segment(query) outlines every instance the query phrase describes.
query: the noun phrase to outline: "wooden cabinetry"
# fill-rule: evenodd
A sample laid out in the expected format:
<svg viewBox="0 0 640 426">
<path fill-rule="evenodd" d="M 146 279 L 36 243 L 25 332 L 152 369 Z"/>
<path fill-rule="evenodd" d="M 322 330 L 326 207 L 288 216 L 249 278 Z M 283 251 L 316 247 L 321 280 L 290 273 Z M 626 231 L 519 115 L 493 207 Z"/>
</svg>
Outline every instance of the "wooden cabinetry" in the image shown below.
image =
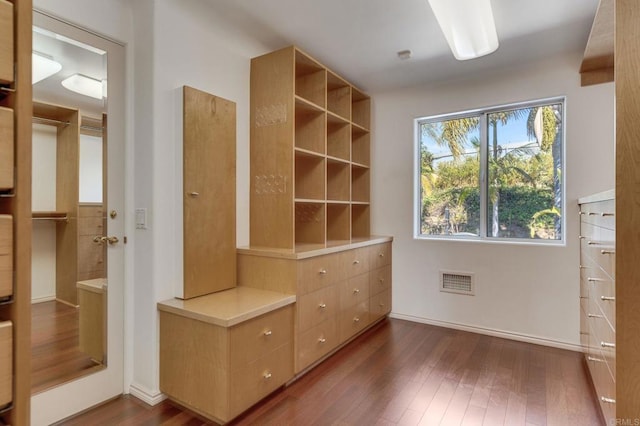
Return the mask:
<svg viewBox="0 0 640 426">
<path fill-rule="evenodd" d="M 615 273 L 615 202 L 612 191 L 584 198 L 579 201 L 581 222 L 580 227 L 581 254 L 580 259 L 580 311 L 581 341 L 601 409 L 607 422 L 615 422 L 616 416 L 616 290 Z"/>
<path fill-rule="evenodd" d="M 297 253 L 244 248 L 238 249 L 238 285 L 292 294 L 296 294 L 294 346 L 295 372 L 300 373 L 322 359 L 372 324 L 389 313 L 391 308 L 391 237 L 371 237 L 366 241 L 324 249 Z"/>
<path fill-rule="evenodd" d="M 81 281 L 97 279 L 106 277 L 106 246 L 105 242 L 97 243 L 95 237 L 101 237 L 106 235 L 106 216 L 104 208 L 101 204 L 80 204 L 78 211 L 78 269 L 77 280 Z"/>
<path fill-rule="evenodd" d="M 31 71 L 32 33 L 32 2 L 28 0 L 0 0 L 0 213 L 3 217 L 0 234 L 0 301 L 0 424 L 25 425 L 30 424 L 31 324 L 31 172 L 32 94 Z"/>
<path fill-rule="evenodd" d="M 369 152 L 370 98 L 305 53 L 294 47 L 289 47 L 251 60 L 251 170 L 250 245 L 256 247 L 269 247 L 291 249 L 314 249 L 348 243 L 354 239 L 369 237 L 370 230 L 369 207 Z"/>
<path fill-rule="evenodd" d="M 98 363 L 103 363 L 106 355 L 107 341 L 106 331 L 107 295 L 107 291 L 108 287 L 106 278 L 97 278 L 77 282 L 78 291 L 79 313 L 79 350 L 85 353 Z"/>
<path fill-rule="evenodd" d="M 293 304 L 295 297 L 268 291 L 239 287 L 187 300 L 173 300 L 160 303 L 160 389 L 168 396 L 189 408 L 221 423 L 227 422 L 288 381 L 293 377 Z"/>
</svg>

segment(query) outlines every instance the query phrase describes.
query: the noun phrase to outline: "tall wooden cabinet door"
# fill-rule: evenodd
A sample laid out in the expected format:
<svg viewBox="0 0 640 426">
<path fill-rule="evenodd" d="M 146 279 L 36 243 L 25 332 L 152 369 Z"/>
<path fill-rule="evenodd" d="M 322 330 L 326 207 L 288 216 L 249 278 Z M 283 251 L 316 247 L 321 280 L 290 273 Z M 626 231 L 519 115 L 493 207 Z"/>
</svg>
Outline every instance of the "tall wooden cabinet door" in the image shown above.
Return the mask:
<svg viewBox="0 0 640 426">
<path fill-rule="evenodd" d="M 9 108 L 0 107 L 0 190 L 5 190 L 13 188 L 14 182 L 14 117 L 13 110 Z"/>
<path fill-rule="evenodd" d="M 9 83 L 13 81 L 14 77 L 14 28 L 13 21 L 14 15 L 13 4 L 5 0 L 0 0 L 0 83 Z"/>
<path fill-rule="evenodd" d="M 235 211 L 236 193 L 236 106 L 234 102 L 185 86 L 183 90 L 183 132 L 184 248 L 184 285 L 183 298 L 190 298 L 233 287 L 236 283 L 236 215 Z"/>
</svg>

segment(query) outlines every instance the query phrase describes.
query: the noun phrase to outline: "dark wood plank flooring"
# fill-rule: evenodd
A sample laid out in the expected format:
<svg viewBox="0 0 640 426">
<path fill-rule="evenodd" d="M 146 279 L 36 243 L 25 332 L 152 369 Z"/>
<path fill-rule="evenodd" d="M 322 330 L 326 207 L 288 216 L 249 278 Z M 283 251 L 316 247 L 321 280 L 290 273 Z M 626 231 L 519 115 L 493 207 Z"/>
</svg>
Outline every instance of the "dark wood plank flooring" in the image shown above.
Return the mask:
<svg viewBox="0 0 640 426">
<path fill-rule="evenodd" d="M 394 319 L 389 319 L 363 335 L 290 386 L 274 393 L 232 423 L 239 425 L 524 425 L 601 425 L 594 395 L 582 362 L 582 355 L 578 353 Z M 65 425 L 198 425 L 209 424 L 202 418 L 167 401 L 152 407 L 130 396 L 124 396 L 60 424 Z"/>
<path fill-rule="evenodd" d="M 104 368 L 79 350 L 79 324 L 78 309 L 56 301 L 32 304 L 32 325 L 31 342 L 32 346 L 31 379 L 32 394 L 69 381 L 86 374 Z"/>
</svg>

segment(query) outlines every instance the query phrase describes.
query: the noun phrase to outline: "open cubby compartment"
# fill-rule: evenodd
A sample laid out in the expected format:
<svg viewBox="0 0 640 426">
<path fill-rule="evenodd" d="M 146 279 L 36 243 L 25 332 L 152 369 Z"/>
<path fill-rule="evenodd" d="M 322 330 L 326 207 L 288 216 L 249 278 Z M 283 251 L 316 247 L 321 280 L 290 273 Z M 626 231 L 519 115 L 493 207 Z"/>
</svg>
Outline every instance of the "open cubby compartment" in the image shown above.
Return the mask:
<svg viewBox="0 0 640 426">
<path fill-rule="evenodd" d="M 324 157 L 297 150 L 295 152 L 295 199 L 301 199 L 316 200 L 325 201 L 325 176 L 326 168 L 325 163 L 326 161 Z"/>
<path fill-rule="evenodd" d="M 328 112 L 327 117 L 327 155 L 333 157 L 349 161 L 350 157 L 350 143 L 351 137 L 350 130 L 350 126 L 348 122 Z"/>
<path fill-rule="evenodd" d="M 350 199 L 350 165 L 346 162 L 329 159 L 327 161 L 327 200 L 332 201 L 343 201 L 348 202 Z"/>
<path fill-rule="evenodd" d="M 370 98 L 366 95 L 355 88 L 352 87 L 352 116 L 351 121 L 357 125 L 365 129 L 369 130 L 370 126 Z"/>
<path fill-rule="evenodd" d="M 356 240 L 362 238 L 368 238 L 370 235 L 370 206 L 367 204 L 353 204 L 351 207 L 351 236 L 352 240 Z"/>
<path fill-rule="evenodd" d="M 327 246 L 345 244 L 349 242 L 351 235 L 351 213 L 350 204 L 346 203 L 330 203 L 326 205 L 327 221 Z"/>
<path fill-rule="evenodd" d="M 370 166 L 370 136 L 369 132 L 357 126 L 352 126 L 351 143 L 351 161 L 354 163 L 366 166 Z"/>
<path fill-rule="evenodd" d="M 295 202 L 295 239 L 296 245 L 305 244 L 325 244 L 325 203 L 301 202 Z"/>
<path fill-rule="evenodd" d="M 325 112 L 299 99 L 296 99 L 295 110 L 295 147 L 321 154 L 325 154 L 326 128 L 326 116 Z"/>
<path fill-rule="evenodd" d="M 351 86 L 345 81 L 333 73 L 328 71 L 327 74 L 327 110 L 347 120 L 350 120 L 351 112 Z"/>
<path fill-rule="evenodd" d="M 296 49 L 295 54 L 295 94 L 325 109 L 326 89 L 326 69 L 314 60 Z"/>
<path fill-rule="evenodd" d="M 352 179 L 351 182 L 352 190 L 351 200 L 354 202 L 361 202 L 368 203 L 370 200 L 370 171 L 368 167 L 363 167 L 352 165 L 351 169 L 352 171 L 351 175 Z"/>
</svg>

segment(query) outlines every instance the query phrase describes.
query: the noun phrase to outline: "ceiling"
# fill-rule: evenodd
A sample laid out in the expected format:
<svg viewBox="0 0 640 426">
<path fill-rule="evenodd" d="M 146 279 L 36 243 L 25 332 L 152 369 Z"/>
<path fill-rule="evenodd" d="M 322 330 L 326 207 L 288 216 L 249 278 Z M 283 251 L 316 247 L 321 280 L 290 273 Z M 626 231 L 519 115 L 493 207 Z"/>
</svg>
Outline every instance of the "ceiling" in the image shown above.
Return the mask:
<svg viewBox="0 0 640 426">
<path fill-rule="evenodd" d="M 62 69 L 56 74 L 33 85 L 33 96 L 34 100 L 80 109 L 81 114 L 101 118 L 102 112 L 106 112 L 106 101 L 84 96 L 68 90 L 62 86 L 61 81 L 74 74 L 78 73 L 99 80 L 107 79 L 106 62 L 106 56 L 87 49 L 79 43 L 74 44 L 46 30 L 36 29 L 33 33 L 33 50 L 51 58 L 62 64 Z"/>
<path fill-rule="evenodd" d="M 243 32 L 251 33 L 273 48 L 294 44 L 364 90 L 377 91 L 466 77 L 476 74 L 490 73 L 506 67 L 520 66 L 524 63 L 563 54 L 581 54 L 584 50 L 599 0 L 491 0 L 500 46 L 496 52 L 485 57 L 468 61 L 458 61 L 454 59 L 426 0 L 211 0 L 213 8 Z M 406 49 L 412 50 L 412 58 L 403 62 L 397 56 L 397 52 Z"/>
</svg>

